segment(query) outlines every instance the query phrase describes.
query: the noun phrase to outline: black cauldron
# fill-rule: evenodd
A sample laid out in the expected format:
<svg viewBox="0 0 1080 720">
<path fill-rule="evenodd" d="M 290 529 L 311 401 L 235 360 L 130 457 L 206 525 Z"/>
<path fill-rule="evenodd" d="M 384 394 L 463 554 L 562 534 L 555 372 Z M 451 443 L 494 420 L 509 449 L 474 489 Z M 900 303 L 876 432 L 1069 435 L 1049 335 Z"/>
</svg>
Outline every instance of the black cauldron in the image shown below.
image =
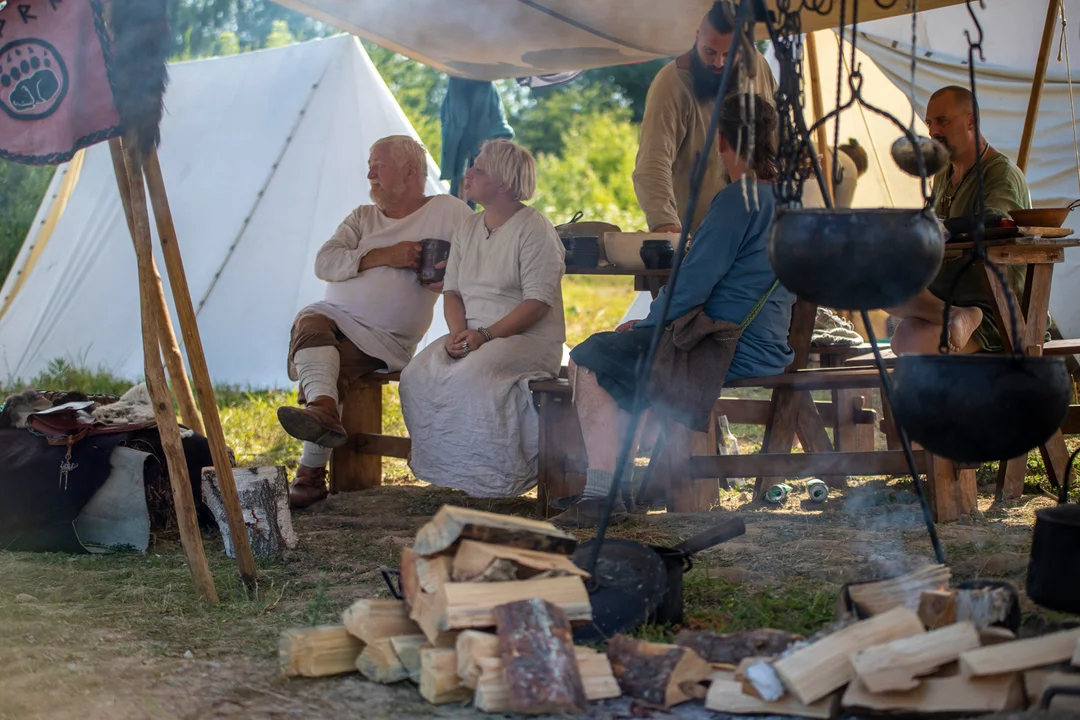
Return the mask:
<svg viewBox="0 0 1080 720">
<path fill-rule="evenodd" d="M 1071 455 L 1060 490 L 1057 506 L 1037 511 L 1027 574 L 1026 591 L 1031 600 L 1043 607 L 1065 613 L 1080 614 L 1080 505 L 1068 504 L 1069 481 L 1075 459 L 1080 449 Z"/>
<path fill-rule="evenodd" d="M 895 419 L 911 439 L 933 453 L 957 462 L 978 463 L 1019 457 L 1050 438 L 1063 422 L 1071 397 L 1070 377 L 1063 358 L 991 354 L 960 355 L 940 354 L 936 355 L 902 355 L 897 358 L 893 374 L 892 409 Z"/>
<path fill-rule="evenodd" d="M 769 260 L 781 283 L 799 296 L 816 304 L 843 310 L 867 310 L 892 307 L 903 304 L 928 286 L 940 268 L 944 254 L 945 242 L 939 222 L 928 209 L 779 209 L 769 231 L 768 244 Z"/>
</svg>

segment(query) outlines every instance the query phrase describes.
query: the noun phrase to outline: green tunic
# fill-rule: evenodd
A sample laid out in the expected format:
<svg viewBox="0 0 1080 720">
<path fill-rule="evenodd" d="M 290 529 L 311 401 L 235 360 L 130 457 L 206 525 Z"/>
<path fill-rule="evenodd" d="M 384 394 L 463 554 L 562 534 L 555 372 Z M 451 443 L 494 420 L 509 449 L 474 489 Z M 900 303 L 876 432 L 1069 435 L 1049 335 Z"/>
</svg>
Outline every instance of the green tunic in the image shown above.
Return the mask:
<svg viewBox="0 0 1080 720">
<path fill-rule="evenodd" d="M 1011 210 L 1031 208 L 1030 194 L 1024 174 L 1007 156 L 990 148 L 983 158 L 983 181 L 987 211 L 995 211 L 1007 215 Z M 994 319 L 992 298 L 985 284 L 985 273 L 977 266 L 973 266 L 961 279 L 953 297 L 954 304 L 961 306 L 976 306 L 983 310 L 984 318 L 973 336 L 984 351 L 1000 352 L 1004 346 Z M 938 218 L 945 219 L 973 215 L 977 212 L 978 181 L 974 167 L 957 187 L 952 187 L 950 180 L 951 168 L 947 167 L 935 176 L 933 183 L 933 205 Z M 934 295 L 944 300 L 948 299 L 953 282 L 967 260 L 959 258 L 945 261 L 929 288 Z M 1025 279 L 1025 268 L 1021 265 L 1002 266 L 1017 298 L 1022 296 Z"/>
</svg>

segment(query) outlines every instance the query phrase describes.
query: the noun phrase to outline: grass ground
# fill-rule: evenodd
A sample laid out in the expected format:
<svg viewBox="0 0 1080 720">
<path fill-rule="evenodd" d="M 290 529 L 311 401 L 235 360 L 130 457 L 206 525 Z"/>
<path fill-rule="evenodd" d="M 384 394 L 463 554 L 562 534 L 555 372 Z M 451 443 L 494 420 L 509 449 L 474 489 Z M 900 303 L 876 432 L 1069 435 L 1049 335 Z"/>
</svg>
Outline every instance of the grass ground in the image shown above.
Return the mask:
<svg viewBox="0 0 1080 720">
<path fill-rule="evenodd" d="M 386 485 L 368 492 L 336 496 L 292 517 L 301 543 L 282 560 L 259 562 L 259 585 L 251 594 L 243 587 L 215 529 L 204 529 L 203 538 L 221 602 L 209 607 L 196 598 L 176 536 L 156 535 L 148 552 L 89 556 L 0 552 L 0 718 L 284 717 L 337 718 L 360 709 L 364 717 L 431 717 L 433 712 L 407 687 L 382 688 L 352 677 L 316 681 L 284 680 L 277 673 L 274 648 L 281 629 L 335 622 L 343 608 L 359 597 L 388 597 L 379 565 L 397 566 L 401 546 L 408 545 L 419 526 L 445 502 L 523 515 L 532 513 L 534 498 L 494 501 L 471 499 L 457 492 L 428 487 L 410 477 L 403 463 L 386 463 Z M 891 574 L 934 558 L 908 481 L 900 480 L 855 480 L 852 488 L 817 507 L 804 504 L 802 482 L 785 507 L 756 506 L 740 491 L 725 491 L 715 513 L 692 515 L 640 512 L 616 531 L 618 536 L 670 546 L 736 511 L 746 520 L 748 534 L 699 555 L 685 579 L 686 627 L 726 631 L 767 626 L 810 634 L 831 620 L 844 582 Z M 1032 458 L 1030 494 L 1006 507 L 992 504 L 993 467 L 984 468 L 979 503 L 985 517 L 969 525 L 950 524 L 938 527 L 947 559 L 957 579 L 996 577 L 1023 583 L 1034 510 L 1052 504 L 1037 485 L 1045 481 L 1040 459 Z M 242 464 L 294 464 L 300 447 L 276 425 L 275 407 L 296 401 L 294 391 L 248 391 L 219 387 L 218 400 L 227 439 Z M 564 287 L 569 345 L 615 325 L 632 299 L 623 279 L 568 278 Z M 57 364 L 36 386 L 113 393 L 123 392 L 131 383 Z M 383 424 L 392 434 L 405 434 L 396 393 L 387 388 Z M 733 426 L 744 453 L 760 447 L 760 427 Z M 672 628 L 644 627 L 640 636 L 670 639 Z M 468 708 L 440 708 L 439 717 L 475 717 Z"/>
</svg>

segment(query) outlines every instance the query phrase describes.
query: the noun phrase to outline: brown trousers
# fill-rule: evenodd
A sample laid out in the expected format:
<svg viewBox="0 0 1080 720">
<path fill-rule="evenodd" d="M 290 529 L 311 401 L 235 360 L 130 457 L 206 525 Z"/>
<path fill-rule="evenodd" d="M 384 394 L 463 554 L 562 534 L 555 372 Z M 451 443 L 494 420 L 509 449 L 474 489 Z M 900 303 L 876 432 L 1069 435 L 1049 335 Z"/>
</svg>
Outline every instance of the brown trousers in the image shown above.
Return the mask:
<svg viewBox="0 0 1080 720">
<path fill-rule="evenodd" d="M 288 361 L 288 371 L 291 379 L 299 380 L 294 365 L 295 352 L 302 349 L 330 346 L 337 348 L 340 356 L 340 369 L 337 383 L 338 387 L 339 399 L 343 401 L 349 386 L 358 379 L 387 367 L 384 361 L 370 356 L 363 352 L 346 337 L 332 320 L 323 315 L 314 313 L 298 315 L 292 327 Z M 299 404 L 306 404 L 302 387 L 299 391 Z"/>
</svg>

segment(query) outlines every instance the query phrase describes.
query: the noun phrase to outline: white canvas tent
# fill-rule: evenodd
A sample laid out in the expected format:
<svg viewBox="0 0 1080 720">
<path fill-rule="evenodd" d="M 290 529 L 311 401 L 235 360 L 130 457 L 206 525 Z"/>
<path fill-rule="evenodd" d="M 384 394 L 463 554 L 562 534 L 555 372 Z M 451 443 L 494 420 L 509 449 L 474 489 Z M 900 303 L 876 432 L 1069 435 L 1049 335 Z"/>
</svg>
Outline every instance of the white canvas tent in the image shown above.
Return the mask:
<svg viewBox="0 0 1080 720">
<path fill-rule="evenodd" d="M 416 134 L 355 36 L 342 35 L 271 50 L 171 65 L 159 153 L 210 373 L 215 382 L 257 387 L 288 386 L 285 357 L 292 318 L 301 307 L 322 297 L 323 283 L 313 275 L 314 254 L 353 207 L 368 201 L 367 160 L 370 145 L 381 136 Z M 57 357 L 133 379 L 144 375 L 135 258 L 114 176 L 108 146 L 100 143 L 59 168 L 0 296 L 0 378 L 29 380 Z M 428 194 L 447 192 L 434 162 L 428 157 Z M 426 341 L 445 332 L 440 303 Z"/>
</svg>

